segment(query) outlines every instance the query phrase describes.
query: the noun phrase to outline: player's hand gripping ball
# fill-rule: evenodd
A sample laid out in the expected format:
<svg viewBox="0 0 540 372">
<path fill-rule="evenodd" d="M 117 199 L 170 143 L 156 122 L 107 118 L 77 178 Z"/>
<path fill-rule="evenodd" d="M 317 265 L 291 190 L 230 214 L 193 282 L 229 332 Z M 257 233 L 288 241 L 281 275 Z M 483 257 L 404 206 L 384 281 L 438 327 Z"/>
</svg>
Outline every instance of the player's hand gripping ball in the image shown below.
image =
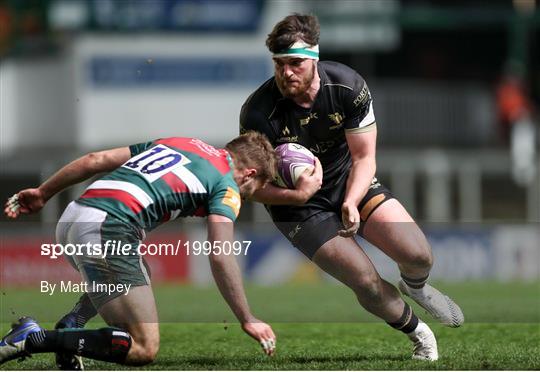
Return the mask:
<svg viewBox="0 0 540 372">
<path fill-rule="evenodd" d="M 280 187 L 294 189 L 300 175 L 306 171 L 313 172 L 315 165 L 315 157 L 312 152 L 303 146 L 295 143 L 287 143 L 276 147 L 275 151 L 278 156 L 278 175 L 274 183 Z"/>
</svg>

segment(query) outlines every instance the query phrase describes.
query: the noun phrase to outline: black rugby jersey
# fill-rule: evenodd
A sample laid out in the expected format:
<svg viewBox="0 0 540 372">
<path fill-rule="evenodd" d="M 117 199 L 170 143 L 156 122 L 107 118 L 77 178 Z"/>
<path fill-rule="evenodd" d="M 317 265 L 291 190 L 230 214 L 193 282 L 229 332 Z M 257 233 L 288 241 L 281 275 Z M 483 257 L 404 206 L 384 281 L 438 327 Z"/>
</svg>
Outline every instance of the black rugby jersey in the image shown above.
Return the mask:
<svg viewBox="0 0 540 372">
<path fill-rule="evenodd" d="M 341 181 L 343 177 L 347 177 L 351 164 L 351 157 L 345 137 L 345 131 L 360 132 L 371 130 L 375 127 L 375 120 L 370 92 L 364 79 L 354 70 L 337 62 L 326 61 L 318 63 L 318 71 L 320 78 L 320 88 L 311 109 L 300 107 L 293 101 L 282 96 L 273 76 L 248 97 L 241 110 L 240 117 L 240 133 L 251 129 L 265 134 L 274 147 L 284 143 L 293 142 L 301 144 L 312 151 L 320 159 L 324 172 L 321 192 Z"/>
</svg>

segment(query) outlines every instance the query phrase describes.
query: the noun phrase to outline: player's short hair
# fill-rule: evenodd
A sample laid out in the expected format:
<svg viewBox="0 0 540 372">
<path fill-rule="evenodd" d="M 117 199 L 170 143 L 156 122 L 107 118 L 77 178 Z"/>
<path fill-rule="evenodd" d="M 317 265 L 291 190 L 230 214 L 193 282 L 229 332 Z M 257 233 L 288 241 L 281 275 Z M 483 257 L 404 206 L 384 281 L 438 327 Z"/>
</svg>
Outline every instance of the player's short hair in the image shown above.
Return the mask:
<svg viewBox="0 0 540 372">
<path fill-rule="evenodd" d="M 270 182 L 276 177 L 277 171 L 277 156 L 272 146 L 265 135 L 254 131 L 247 131 L 226 144 L 225 148 L 232 153 L 236 166 L 240 169 L 249 168 L 254 168 L 258 172 L 257 177 L 264 182 Z"/>
<path fill-rule="evenodd" d="M 304 15 L 295 13 L 286 17 L 275 25 L 272 31 L 268 36 L 266 40 L 266 46 L 268 47 L 269 51 L 275 54 L 289 48 L 299 39 L 310 45 L 316 45 L 319 43 L 320 27 L 318 19 L 315 15 Z"/>
</svg>

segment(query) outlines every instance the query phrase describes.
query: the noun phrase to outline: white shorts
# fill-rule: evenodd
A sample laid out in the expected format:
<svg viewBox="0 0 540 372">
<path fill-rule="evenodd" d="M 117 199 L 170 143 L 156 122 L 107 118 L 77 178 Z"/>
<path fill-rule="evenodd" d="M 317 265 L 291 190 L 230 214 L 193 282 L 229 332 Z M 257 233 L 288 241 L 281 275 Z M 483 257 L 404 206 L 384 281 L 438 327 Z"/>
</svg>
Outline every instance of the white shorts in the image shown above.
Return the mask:
<svg viewBox="0 0 540 372">
<path fill-rule="evenodd" d="M 150 279 L 142 258 L 137 252 L 137 248 L 140 242 L 138 230 L 131 226 L 109 215 L 103 210 L 79 204 L 74 200 L 67 207 L 63 213 L 56 227 L 56 239 L 58 244 L 65 245 L 69 244 L 83 247 L 73 255 L 64 255 L 74 268 L 79 271 L 87 284 L 88 294 L 97 308 L 114 298 L 124 293 L 122 292 L 108 293 L 92 291 L 92 288 L 104 287 L 96 284 L 106 285 L 131 284 L 131 287 L 146 285 L 150 285 Z M 121 254 L 111 251 L 114 244 L 123 246 L 128 244 L 134 247 L 129 254 Z M 101 250 L 93 249 L 89 251 L 87 246 L 96 247 Z M 113 241 L 109 246 L 106 241 Z M 108 246 L 110 250 L 105 250 Z"/>
</svg>

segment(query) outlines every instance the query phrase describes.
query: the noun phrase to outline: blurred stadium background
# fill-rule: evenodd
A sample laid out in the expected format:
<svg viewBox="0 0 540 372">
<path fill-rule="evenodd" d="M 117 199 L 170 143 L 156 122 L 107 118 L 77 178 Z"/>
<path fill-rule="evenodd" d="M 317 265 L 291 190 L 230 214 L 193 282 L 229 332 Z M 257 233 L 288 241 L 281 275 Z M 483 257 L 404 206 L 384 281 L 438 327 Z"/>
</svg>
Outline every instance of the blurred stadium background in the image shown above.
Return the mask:
<svg viewBox="0 0 540 372">
<path fill-rule="evenodd" d="M 373 95 L 378 127 L 378 174 L 424 227 L 437 260 L 431 277 L 447 284 L 458 301 L 463 299 L 476 320 L 540 322 L 540 188 L 538 111 L 540 94 L 540 5 L 534 0 L 493 0 L 489 1 L 367 0 L 1 0 L 0 5 L 0 196 L 3 200 L 21 188 L 37 185 L 63 164 L 88 151 L 135 143 L 166 136 L 194 136 L 220 147 L 238 133 L 238 114 L 243 101 L 257 86 L 272 75 L 272 64 L 263 42 L 275 22 L 292 12 L 312 12 L 321 19 L 321 58 L 350 64 L 367 80 Z M 249 285 L 272 286 L 259 293 L 263 309 L 266 295 L 278 300 L 282 289 L 288 301 L 299 300 L 305 320 L 272 313 L 275 321 L 350 321 L 350 313 L 334 311 L 328 319 L 316 311 L 311 318 L 303 306 L 316 306 L 334 283 L 311 265 L 278 234 L 261 205 L 246 203 L 239 219 L 238 240 L 253 240 L 248 256 L 241 258 Z M 2 295 L 1 323 L 10 320 L 13 305 L 20 310 L 37 294 L 40 280 L 78 279 L 69 265 L 39 256 L 39 244 L 54 240 L 54 224 L 68 201 L 80 195 L 84 185 L 69 190 L 51 200 L 41 214 L 13 223 L 1 217 L 0 260 Z M 178 283 L 202 287 L 212 284 L 206 258 L 181 255 L 177 257 L 148 257 L 155 282 L 169 302 L 170 285 Z M 205 240 L 205 228 L 194 219 L 158 230 L 149 237 L 154 241 Z M 383 276 L 394 281 L 399 274 L 395 265 L 371 246 L 363 244 Z M 52 298 L 41 303 L 45 313 L 58 301 Z M 507 319 L 505 313 L 523 314 Z M 186 315 L 185 320 L 206 320 Z M 321 298 L 313 290 L 320 284 Z M 221 314 L 207 319 L 220 321 Z"/>
</svg>

